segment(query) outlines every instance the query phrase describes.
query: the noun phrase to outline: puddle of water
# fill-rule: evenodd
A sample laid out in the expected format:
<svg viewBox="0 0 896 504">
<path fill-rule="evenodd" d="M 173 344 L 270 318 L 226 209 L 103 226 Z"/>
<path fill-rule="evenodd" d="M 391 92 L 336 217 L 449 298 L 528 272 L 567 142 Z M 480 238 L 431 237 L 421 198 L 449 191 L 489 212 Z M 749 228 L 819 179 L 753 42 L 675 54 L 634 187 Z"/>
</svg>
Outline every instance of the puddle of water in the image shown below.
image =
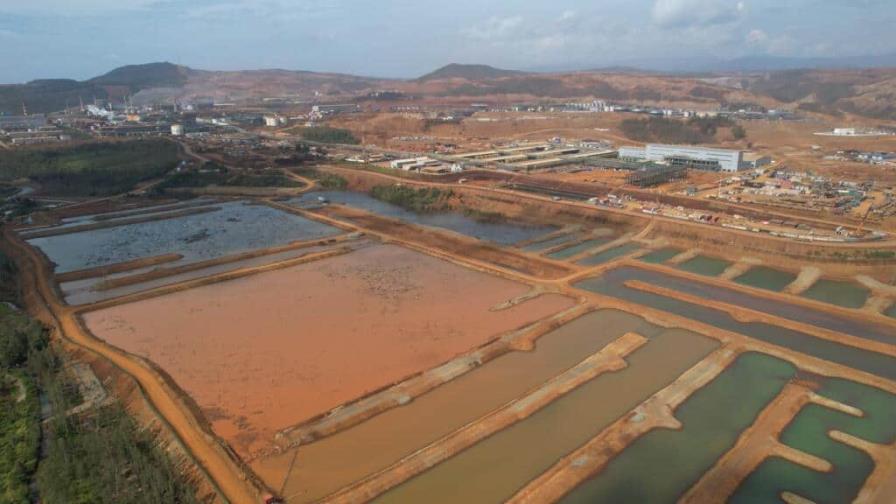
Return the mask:
<svg viewBox="0 0 896 504">
<path fill-rule="evenodd" d="M 892 318 L 896 318 L 896 302 L 895 302 L 883 313 L 887 316 Z"/>
<path fill-rule="evenodd" d="M 741 356 L 719 376 L 709 384 L 696 392 L 675 411 L 675 417 L 684 424 L 682 430 L 656 429 L 639 438 L 608 464 L 602 472 L 585 482 L 563 499 L 563 503 L 592 503 L 596 502 L 617 503 L 658 503 L 673 502 L 697 481 L 736 441 L 741 432 L 749 426 L 763 409 L 796 373 L 795 367 L 784 361 L 760 353 L 748 353 Z"/>
<path fill-rule="evenodd" d="M 533 352 L 511 352 L 442 385 L 401 407 L 392 409 L 345 431 L 300 448 L 294 469 L 288 480 L 284 493 L 300 502 L 316 500 L 366 475 L 385 468 L 399 459 L 505 404 L 575 365 L 627 332 L 633 331 L 649 337 L 658 334 L 664 330 L 635 316 L 617 310 L 602 310 L 582 316 L 539 338 Z M 273 481 L 275 487 L 281 484 Z"/>
<path fill-rule="evenodd" d="M 534 478 L 548 469 L 561 458 L 582 445 L 598 434 L 607 426 L 658 390 L 667 385 L 715 348 L 717 344 L 705 338 L 680 330 L 669 330 L 655 337 L 628 357 L 629 366 L 622 371 L 601 375 L 551 403 L 533 415 L 497 433 L 383 495 L 377 502 L 390 503 L 424 502 L 431 503 L 502 503 Z"/>
<path fill-rule="evenodd" d="M 827 279 L 820 279 L 808 289 L 802 293 L 802 296 L 824 302 L 849 308 L 861 308 L 867 300 L 869 293 L 868 289 L 854 282 L 846 281 L 839 281 Z"/>
<path fill-rule="evenodd" d="M 764 289 L 779 292 L 796 279 L 796 275 L 764 266 L 753 266 L 748 271 L 733 280 L 740 284 Z"/>
<path fill-rule="evenodd" d="M 609 249 L 598 254 L 587 257 L 577 262 L 580 265 L 589 266 L 601 264 L 631 253 L 639 249 L 639 245 L 635 243 L 629 243 Z"/>
<path fill-rule="evenodd" d="M 683 250 L 677 248 L 667 247 L 654 251 L 639 258 L 639 260 L 649 263 L 660 264 L 658 263 L 663 263 L 683 252 Z"/>
<path fill-rule="evenodd" d="M 384 216 L 398 219 L 425 226 L 444 228 L 479 239 L 489 241 L 503 245 L 510 245 L 531 239 L 555 231 L 557 227 L 547 226 L 528 226 L 507 222 L 495 223 L 481 222 L 458 212 L 444 212 L 419 214 L 376 199 L 364 193 L 347 191 L 324 191 L 310 193 L 288 200 L 288 204 L 298 206 L 315 206 L 320 204 L 318 197 L 324 197 L 331 202 L 358 208 Z"/>
<path fill-rule="evenodd" d="M 679 269 L 690 272 L 707 276 L 717 276 L 724 272 L 733 263 L 720 259 L 699 255 L 679 265 Z"/>
<path fill-rule="evenodd" d="M 883 340 L 892 339 L 890 328 L 847 321 L 808 309 L 804 310 L 776 301 L 760 302 L 765 300 L 719 288 L 709 286 L 635 268 L 618 268 L 599 277 L 580 282 L 576 285 L 581 288 L 651 307 L 774 344 L 836 363 L 848 366 L 890 379 L 896 379 L 896 359 L 889 356 L 814 337 L 805 333 L 763 323 L 743 323 L 734 319 L 726 312 L 625 287 L 624 282 L 629 279 L 637 279 L 711 299 L 727 302 L 737 299 L 741 305 L 775 314 L 783 309 L 794 319 L 812 317 L 823 320 L 825 316 L 838 323 L 830 325 L 861 331 L 856 336 Z"/>
<path fill-rule="evenodd" d="M 221 210 L 171 219 L 34 239 L 28 242 L 40 248 L 57 266 L 56 273 L 112 264 L 170 252 L 180 252 L 185 258 L 177 264 L 219 257 L 248 250 L 286 244 L 298 240 L 310 240 L 338 234 L 339 229 L 262 205 L 253 205 L 234 202 L 221 205 Z"/>
<path fill-rule="evenodd" d="M 573 246 L 565 248 L 559 251 L 549 254 L 549 258 L 561 260 L 569 258 L 593 248 L 595 248 L 606 244 L 616 239 L 612 237 L 607 237 L 605 238 L 600 238 L 589 240 Z"/>
</svg>

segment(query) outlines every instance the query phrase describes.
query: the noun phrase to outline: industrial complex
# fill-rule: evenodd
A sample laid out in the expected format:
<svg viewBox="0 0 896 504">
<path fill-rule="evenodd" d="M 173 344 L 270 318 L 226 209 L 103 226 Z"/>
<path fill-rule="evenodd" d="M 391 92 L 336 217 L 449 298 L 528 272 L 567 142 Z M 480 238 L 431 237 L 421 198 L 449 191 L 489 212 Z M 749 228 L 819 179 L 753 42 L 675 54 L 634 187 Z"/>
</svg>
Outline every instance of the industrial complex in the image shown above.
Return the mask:
<svg viewBox="0 0 896 504">
<path fill-rule="evenodd" d="M 282 71 L 253 73 L 197 71 L 161 64 L 176 81 L 146 88 L 107 84 L 90 103 L 78 96 L 55 112 L 0 116 L 0 323 L 0 337 L 47 338 L 0 344 L 4 352 L 51 356 L 9 371 L 0 360 L 0 400 L 32 426 L 35 453 L 90 457 L 112 448 L 138 461 L 153 457 L 165 472 L 139 472 L 131 461 L 108 475 L 122 488 L 137 481 L 140 495 L 157 501 L 249 504 L 422 503 L 827 503 L 890 504 L 896 494 L 896 139 L 896 124 L 846 113 L 836 117 L 749 91 L 760 76 L 673 77 L 622 73 L 530 74 L 476 68 L 407 81 Z M 89 453 L 39 441 L 121 425 L 113 441 Z M 50 365 L 65 385 L 42 392 L 29 365 Z M 118 450 L 132 436 L 138 447 Z"/>
</svg>

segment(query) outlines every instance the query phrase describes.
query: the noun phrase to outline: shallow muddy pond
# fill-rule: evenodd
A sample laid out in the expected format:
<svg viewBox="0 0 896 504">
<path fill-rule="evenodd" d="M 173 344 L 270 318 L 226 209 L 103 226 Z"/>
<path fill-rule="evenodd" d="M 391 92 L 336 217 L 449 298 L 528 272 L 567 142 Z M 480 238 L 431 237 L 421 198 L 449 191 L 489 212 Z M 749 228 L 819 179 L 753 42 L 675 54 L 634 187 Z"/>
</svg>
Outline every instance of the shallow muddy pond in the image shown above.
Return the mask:
<svg viewBox="0 0 896 504">
<path fill-rule="evenodd" d="M 496 503 L 503 502 L 566 455 L 589 441 L 611 423 L 672 381 L 718 346 L 714 341 L 682 330 L 670 330 L 651 338 L 647 344 L 628 356 L 628 367 L 618 372 L 603 374 L 554 401 L 531 416 L 512 425 L 386 493 L 375 502 L 390 503 L 424 502 L 431 503 Z"/>
<path fill-rule="evenodd" d="M 641 247 L 636 243 L 628 243 L 623 245 L 609 249 L 600 253 L 587 257 L 577 262 L 578 265 L 590 266 L 602 264 L 611 261 L 620 257 L 634 252 Z"/>
<path fill-rule="evenodd" d="M 683 252 L 682 250 L 677 248 L 667 247 L 652 252 L 640 257 L 639 260 L 649 263 L 659 264 L 667 261 Z"/>
<path fill-rule="evenodd" d="M 529 292 L 530 286 L 479 272 L 393 245 L 375 245 L 335 257 L 85 313 L 84 323 L 96 336 L 131 353 L 147 357 L 166 371 L 205 413 L 213 429 L 244 457 L 269 447 L 276 432 L 431 367 L 437 366 L 502 334 L 572 307 L 574 300 L 549 293 L 499 312 L 489 308 Z"/>
<path fill-rule="evenodd" d="M 794 274 L 764 266 L 753 266 L 748 271 L 734 279 L 735 282 L 740 284 L 764 289 L 779 292 L 781 291 L 796 279 L 796 275 Z"/>
<path fill-rule="evenodd" d="M 624 281 L 635 279 L 698 296 L 746 307 L 809 323 L 829 328 L 880 341 L 892 340 L 892 328 L 869 323 L 861 323 L 777 301 L 767 300 L 726 289 L 634 268 L 618 268 L 598 277 L 579 282 L 578 287 L 668 312 L 751 337 L 820 358 L 891 379 L 896 378 L 896 358 L 823 339 L 775 325 L 755 322 L 745 323 L 737 321 L 726 312 L 695 304 L 626 287 Z"/>
<path fill-rule="evenodd" d="M 689 260 L 684 262 L 678 266 L 679 269 L 693 273 L 708 276 L 717 276 L 724 272 L 733 263 L 721 259 L 699 255 Z"/>
<path fill-rule="evenodd" d="M 496 223 L 479 221 L 458 212 L 416 213 L 376 199 L 364 193 L 347 191 L 324 191 L 308 193 L 290 200 L 288 204 L 303 207 L 320 205 L 319 198 L 324 198 L 330 202 L 342 204 L 361 209 L 384 216 L 402 220 L 420 225 L 443 228 L 476 238 L 504 245 L 510 245 L 528 240 L 554 231 L 558 228 L 550 226 L 530 226 L 509 222 Z"/>
<path fill-rule="evenodd" d="M 808 289 L 802 293 L 802 296 L 824 302 L 849 308 L 861 308 L 866 302 L 869 295 L 868 289 L 854 282 L 848 281 L 841 281 L 826 279 L 820 279 Z"/>
<path fill-rule="evenodd" d="M 743 354 L 717 378 L 688 398 L 673 414 L 683 425 L 682 430 L 655 429 L 636 440 L 608 464 L 602 472 L 585 482 L 563 499 L 563 503 L 672 503 L 697 481 L 736 441 L 741 432 L 752 424 L 758 415 L 796 373 L 796 368 L 787 362 L 759 353 Z"/>
<path fill-rule="evenodd" d="M 184 258 L 181 263 L 209 259 L 253 249 L 282 245 L 299 240 L 310 240 L 338 234 L 339 229 L 262 205 L 234 202 L 219 205 L 221 210 L 175 218 L 47 237 L 29 240 L 30 244 L 39 248 L 57 265 L 55 271 L 58 273 L 111 264 L 172 252 L 183 254 Z"/>
<path fill-rule="evenodd" d="M 615 310 L 603 310 L 584 315 L 538 338 L 534 352 L 510 352 L 434 389 L 403 406 L 389 410 L 343 432 L 299 448 L 293 471 L 286 480 L 285 494 L 300 502 L 318 499 L 366 475 L 385 468 L 402 457 L 483 416 L 577 364 L 627 332 L 633 331 L 648 337 L 655 336 L 666 330 L 639 317 Z M 284 465 L 289 462 L 262 462 L 255 468 L 262 473 L 267 466 Z M 282 481 L 269 481 L 277 487 Z M 346 459 L 353 460 L 352 464 L 345 464 Z"/>
<path fill-rule="evenodd" d="M 567 259 L 587 251 L 591 249 L 599 247 L 608 243 L 615 238 L 610 237 L 598 238 L 587 240 L 579 244 L 568 247 L 556 252 L 549 254 L 548 257 L 559 260 Z"/>
</svg>

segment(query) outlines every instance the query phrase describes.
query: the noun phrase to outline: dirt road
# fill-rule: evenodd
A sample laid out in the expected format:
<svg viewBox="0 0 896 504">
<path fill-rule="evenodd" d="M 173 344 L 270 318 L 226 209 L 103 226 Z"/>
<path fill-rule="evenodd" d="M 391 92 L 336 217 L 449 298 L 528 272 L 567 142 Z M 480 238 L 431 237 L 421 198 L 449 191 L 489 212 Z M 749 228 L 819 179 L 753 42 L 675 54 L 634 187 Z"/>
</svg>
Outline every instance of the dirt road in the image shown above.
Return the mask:
<svg viewBox="0 0 896 504">
<path fill-rule="evenodd" d="M 74 343 L 102 355 L 124 371 L 134 377 L 144 391 L 147 397 L 165 418 L 184 446 L 217 484 L 227 500 L 234 503 L 248 503 L 259 502 L 260 496 L 265 490 L 257 484 L 246 479 L 245 473 L 239 464 L 214 437 L 209 434 L 197 418 L 166 381 L 146 364 L 93 337 L 83 329 L 73 311 L 62 303 L 53 288 L 52 275 L 48 266 L 35 251 L 22 242 L 9 227 L 4 227 L 3 236 L 21 272 L 23 290 L 30 293 L 28 297 L 29 311 L 39 316 L 43 322 L 57 329 L 60 335 Z"/>
</svg>

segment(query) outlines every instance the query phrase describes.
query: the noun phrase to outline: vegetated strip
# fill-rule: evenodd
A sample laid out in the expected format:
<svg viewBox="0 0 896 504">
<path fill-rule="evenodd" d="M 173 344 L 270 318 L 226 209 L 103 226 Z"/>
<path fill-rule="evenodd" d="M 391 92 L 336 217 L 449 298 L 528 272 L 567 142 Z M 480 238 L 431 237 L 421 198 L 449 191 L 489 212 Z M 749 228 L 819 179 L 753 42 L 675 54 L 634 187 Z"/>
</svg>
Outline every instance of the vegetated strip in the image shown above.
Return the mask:
<svg viewBox="0 0 896 504">
<path fill-rule="evenodd" d="M 329 411 L 292 427 L 281 430 L 277 435 L 278 441 L 285 449 L 308 444 L 352 427 L 390 409 L 404 405 L 408 401 L 471 371 L 511 351 L 531 351 L 539 337 L 592 310 L 587 304 L 579 304 L 568 309 L 519 329 L 506 333 L 470 352 L 434 368 L 422 372 L 398 383 L 373 392 L 353 402 L 340 405 Z"/>
<path fill-rule="evenodd" d="M 222 208 L 213 206 L 189 209 L 173 212 L 140 216 L 132 218 L 119 219 L 102 222 L 59 228 L 53 228 L 32 232 L 24 236 L 27 240 L 54 236 L 109 228 L 160 220 L 166 220 L 217 211 Z"/>
<path fill-rule="evenodd" d="M 154 256 L 141 258 L 108 265 L 72 271 L 56 274 L 55 278 L 58 283 L 62 283 L 99 277 L 113 274 L 120 273 L 142 268 L 177 261 L 183 258 L 183 254 L 173 253 L 168 253 Z"/>
<path fill-rule="evenodd" d="M 153 298 L 208 285 L 237 279 L 261 273 L 283 269 L 315 261 L 329 258 L 351 252 L 354 248 L 347 246 L 302 256 L 259 266 L 254 266 L 225 272 L 207 277 L 193 279 L 124 296 L 100 301 L 75 307 L 74 312 L 80 314 Z"/>
<path fill-rule="evenodd" d="M 184 209 L 200 207 L 211 205 L 215 203 L 215 199 L 200 199 L 196 201 L 182 203 L 155 205 L 136 209 L 116 211 L 94 215 L 91 219 L 96 222 L 101 221 L 105 221 L 122 218 L 126 218 L 150 214 L 158 214 L 166 212 L 183 210 Z"/>
<path fill-rule="evenodd" d="M 571 369 L 553 378 L 528 394 L 509 403 L 493 413 L 460 429 L 406 457 L 392 466 L 326 498 L 324 502 L 335 503 L 367 501 L 393 487 L 430 468 L 508 426 L 525 419 L 573 389 L 605 373 L 623 369 L 628 365 L 624 358 L 648 342 L 647 338 L 635 333 L 627 333 Z"/>
<path fill-rule="evenodd" d="M 250 251 L 182 265 L 156 269 L 123 277 L 109 279 L 99 283 L 95 286 L 95 290 L 102 291 L 133 285 L 170 276 L 181 274 L 230 263 L 243 261 L 269 255 L 317 246 L 322 246 L 335 244 L 357 236 L 345 234 L 339 236 L 316 240 L 293 242 L 285 245 Z"/>
</svg>

